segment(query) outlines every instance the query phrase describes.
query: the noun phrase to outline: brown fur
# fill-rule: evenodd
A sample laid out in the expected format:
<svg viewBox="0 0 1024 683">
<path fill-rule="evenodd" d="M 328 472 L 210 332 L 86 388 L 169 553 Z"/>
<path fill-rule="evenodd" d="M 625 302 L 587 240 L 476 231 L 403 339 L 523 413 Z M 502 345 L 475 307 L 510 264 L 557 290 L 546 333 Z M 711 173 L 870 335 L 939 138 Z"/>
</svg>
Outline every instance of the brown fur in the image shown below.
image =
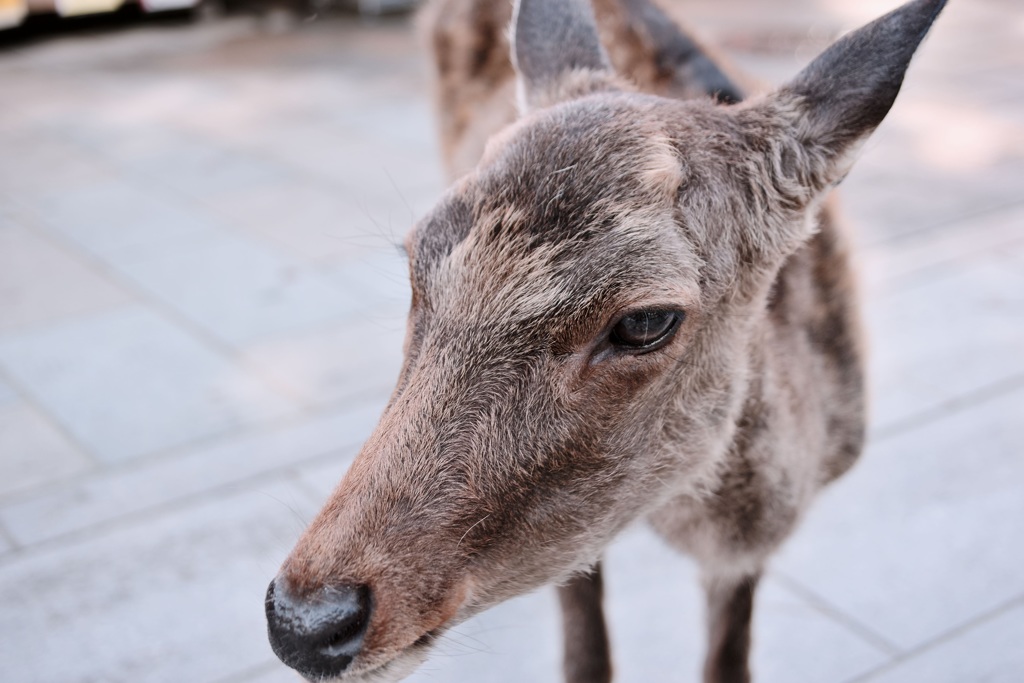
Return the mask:
<svg viewBox="0 0 1024 683">
<path fill-rule="evenodd" d="M 520 54 L 518 85 L 529 110 L 515 118 L 516 73 L 509 61 L 505 0 L 436 0 L 424 16 L 437 64 L 442 141 L 455 184 L 407 239 L 413 295 L 402 374 L 381 422 L 341 484 L 284 564 L 278 579 L 300 597 L 336 585 L 369 585 L 374 610 L 359 654 L 339 681 L 393 680 L 416 665 L 438 633 L 490 606 L 543 584 L 568 582 L 561 592 L 567 630 L 567 675 L 573 683 L 607 682 L 611 669 L 600 603 L 600 574 L 584 575 L 623 526 L 645 517 L 666 541 L 696 558 L 708 591 L 710 644 L 706 681 L 745 681 L 755 580 L 822 486 L 848 470 L 860 452 L 864 434 L 863 347 L 847 238 L 827 194 L 849 168 L 855 148 L 888 111 L 911 53 L 898 32 L 919 29 L 938 0 L 918 0 L 909 11 L 844 39 L 783 90 L 736 106 L 720 106 L 740 93 L 697 45 L 642 0 L 598 0 L 595 5 L 607 55 L 598 47 L 562 68 L 528 52 L 544 32 L 545 12 L 570 9 L 583 31 L 588 10 L 574 0 L 522 0 L 513 48 Z M 615 346 L 608 333 L 625 314 L 638 308 L 683 311 L 679 329 L 657 350 L 638 354 Z M 820 106 L 818 71 L 844 68 L 843 55 L 879 40 L 894 45 L 902 67 L 862 60 L 855 90 L 875 98 L 862 107 L 838 84 Z"/>
</svg>

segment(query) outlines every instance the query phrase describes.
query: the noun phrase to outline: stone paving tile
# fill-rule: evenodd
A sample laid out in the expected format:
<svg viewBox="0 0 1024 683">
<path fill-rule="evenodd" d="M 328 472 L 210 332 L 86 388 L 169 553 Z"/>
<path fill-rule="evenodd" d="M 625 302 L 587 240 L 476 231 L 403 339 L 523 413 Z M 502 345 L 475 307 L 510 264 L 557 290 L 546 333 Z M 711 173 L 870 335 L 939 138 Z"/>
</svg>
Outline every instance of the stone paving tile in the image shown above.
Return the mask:
<svg viewBox="0 0 1024 683">
<path fill-rule="evenodd" d="M 872 341 L 870 362 L 873 385 L 873 430 L 884 430 L 901 421 L 1024 372 L 1024 272 L 993 267 L 998 255 L 948 266 L 940 277 L 874 299 L 867 304 L 866 311 Z"/>
<path fill-rule="evenodd" d="M 12 225 L 0 226 L 0 311 L 0 335 L 16 330 L 48 323 L 71 315 L 107 309 L 129 301 L 131 297 L 104 277 L 94 272 L 66 252 L 29 230 Z"/>
<path fill-rule="evenodd" d="M 129 263 L 140 254 L 145 255 L 175 243 L 216 229 L 216 222 L 206 215 L 165 199 L 153 190 L 118 180 L 103 180 L 76 188 L 55 189 L 36 197 L 23 198 L 23 203 L 48 228 L 90 253 L 110 263 L 119 264 Z"/>
<path fill-rule="evenodd" d="M 12 402 L 0 406 L 0 496 L 37 486 L 51 480 L 63 478 L 92 469 L 93 462 L 33 408 L 21 402 Z"/>
<path fill-rule="evenodd" d="M 206 683 L 269 660 L 273 656 L 266 638 L 262 596 L 279 563 L 313 513 L 302 492 L 286 482 L 266 484 L 154 518 L 100 536 L 39 551 L 6 555 L 0 561 L 0 666 L 7 680 L 29 683 L 57 682 L 68 683 Z"/>
<path fill-rule="evenodd" d="M 389 395 L 399 372 L 410 297 L 406 260 L 393 253 L 357 260 L 325 272 L 346 295 L 359 302 L 359 310 L 348 319 L 330 326 L 248 347 L 243 357 L 287 385 L 310 404 L 331 404 L 367 396 Z"/>
<path fill-rule="evenodd" d="M 150 311 L 134 306 L 8 337 L 0 342 L 0 366 L 84 445 L 105 462 L 115 462 L 178 446 L 198 439 L 225 433 L 255 422 L 285 415 L 293 410 L 292 405 L 236 362 L 224 359 Z"/>
<path fill-rule="evenodd" d="M 344 129 L 366 134 L 375 140 L 385 140 L 436 162 L 440 157 L 437 128 L 428 93 L 422 92 L 400 98 L 381 98 L 368 102 L 363 106 L 328 111 L 326 120 Z"/>
<path fill-rule="evenodd" d="M 436 158 L 422 152 L 411 154 L 407 148 L 384 139 L 369 139 L 365 136 L 342 132 L 333 126 L 312 125 L 308 122 L 282 123 L 268 130 L 259 148 L 276 159 L 346 191 L 353 196 L 378 201 L 401 203 L 403 195 L 426 187 L 436 191 L 441 190 L 439 165 Z"/>
<path fill-rule="evenodd" d="M 245 359 L 290 389 L 307 405 L 327 405 L 389 395 L 397 379 L 401 364 L 401 352 L 405 331 L 405 319 L 370 310 L 353 316 L 350 320 L 326 328 L 250 347 L 243 352 Z"/>
<path fill-rule="evenodd" d="M 358 408 L 311 418 L 305 418 L 274 428 L 248 431 L 209 445 L 195 448 L 170 456 L 142 462 L 139 466 L 103 471 L 8 502 L 0 502 L 0 521 L 21 545 L 31 545 L 81 531 L 100 524 L 119 520 L 215 489 L 219 490 L 311 460 L 318 462 L 334 453 L 341 453 L 346 463 L 350 461 L 352 452 L 369 435 L 383 409 L 383 402 L 368 402 Z"/>
<path fill-rule="evenodd" d="M 903 151 L 880 131 L 877 139 L 873 139 L 863 158 L 842 185 L 845 200 L 844 207 L 862 236 L 862 243 L 869 244 L 972 217 L 989 210 L 1005 207 L 1012 202 L 1020 203 L 1019 187 L 1024 186 L 1024 153 L 1013 157 L 1004 157 L 961 167 L 942 168 L 914 156 L 912 152 Z"/>
<path fill-rule="evenodd" d="M 253 155 L 225 148 L 216 141 L 174 130 L 158 124 L 127 126 L 123 123 L 87 126 L 73 123 L 61 125 L 64 134 L 115 166 L 127 176 L 144 180 L 164 190 L 169 190 L 200 199 L 221 192 L 258 192 L 290 178 L 287 169 Z"/>
<path fill-rule="evenodd" d="M 843 612 L 904 649 L 914 648 L 1024 593 L 1024 576 L 1019 569 L 1024 559 L 1019 520 L 1024 518 L 1024 461 L 1019 457 L 1024 447 L 1024 391 L 1018 390 L 874 444 L 852 472 L 831 487 L 810 513 L 800 534 L 786 547 L 775 565 Z"/>
<path fill-rule="evenodd" d="M 974 259 L 1024 247 L 1024 204 L 1017 207 L 954 223 L 942 228 L 895 240 L 863 250 L 861 257 L 863 280 L 867 291 L 872 294 L 882 293 L 919 282 L 923 279 L 942 277 L 948 267 Z"/>
<path fill-rule="evenodd" d="M 112 175 L 99 160 L 66 141 L 32 127 L 20 126 L 11 131 L 0 133 L 0 146 L 4 151 L 4 160 L 0 160 L 0 187 L 4 193 L 14 197 L 32 198 L 49 194 L 55 190 L 70 191 L 112 179 Z"/>
<path fill-rule="evenodd" d="M 332 264 L 383 251 L 392 251 L 415 219 L 410 209 L 404 205 L 391 202 L 372 202 L 337 191 L 333 188 L 299 180 L 279 183 L 255 193 L 226 191 L 206 198 L 205 203 L 236 227 L 280 246 L 296 257 L 312 262 Z"/>
<path fill-rule="evenodd" d="M 343 319 L 357 308 L 357 302 L 343 291 L 333 286 L 327 278 L 280 254 L 270 247 L 240 235 L 219 231 L 205 234 L 118 265 L 118 271 L 156 298 L 169 305 L 224 343 L 238 346 Z"/>
<path fill-rule="evenodd" d="M 989 683 L 1019 683 L 1024 667 L 1024 611 L 1024 606 L 1018 601 L 1017 605 L 951 638 L 875 675 L 857 679 L 866 683 L 903 683 L 916 682 L 941 683 L 963 683 L 969 681 Z"/>
</svg>

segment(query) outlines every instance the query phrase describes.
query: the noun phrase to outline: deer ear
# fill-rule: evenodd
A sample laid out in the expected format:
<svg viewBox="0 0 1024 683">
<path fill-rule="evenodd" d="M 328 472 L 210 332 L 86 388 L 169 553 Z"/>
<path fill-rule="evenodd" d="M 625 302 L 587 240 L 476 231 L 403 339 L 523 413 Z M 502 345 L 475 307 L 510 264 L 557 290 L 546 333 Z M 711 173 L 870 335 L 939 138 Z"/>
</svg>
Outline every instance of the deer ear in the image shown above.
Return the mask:
<svg viewBox="0 0 1024 683">
<path fill-rule="evenodd" d="M 893 105 L 912 56 L 947 0 L 913 0 L 892 12 L 843 37 L 820 55 L 791 82 L 769 98 L 785 110 L 800 142 L 811 151 L 823 154 L 831 168 L 819 178 L 826 185 L 838 182 L 846 172 L 859 143 L 879 125 Z"/>
<path fill-rule="evenodd" d="M 607 88 L 612 78 L 612 70 L 606 53 L 601 44 L 589 0 L 516 0 L 512 22 L 512 60 L 517 72 L 520 107 L 524 111 L 545 106 Z"/>
<path fill-rule="evenodd" d="M 724 72 L 707 51 L 663 10 L 651 0 L 617 0 L 625 14 L 629 26 L 639 41 L 649 49 L 659 76 L 667 75 L 667 96 L 687 99 L 702 95 L 709 96 L 721 104 L 734 104 L 745 98 L 742 89 Z"/>
</svg>

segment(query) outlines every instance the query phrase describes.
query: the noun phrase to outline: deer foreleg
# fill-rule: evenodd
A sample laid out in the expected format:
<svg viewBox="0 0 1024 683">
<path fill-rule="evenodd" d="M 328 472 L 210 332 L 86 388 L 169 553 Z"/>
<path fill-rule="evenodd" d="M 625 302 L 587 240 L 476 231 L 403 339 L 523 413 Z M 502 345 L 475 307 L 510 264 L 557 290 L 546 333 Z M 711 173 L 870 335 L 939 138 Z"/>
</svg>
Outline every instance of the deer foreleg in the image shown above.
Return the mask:
<svg viewBox="0 0 1024 683">
<path fill-rule="evenodd" d="M 736 577 L 711 576 L 704 581 L 707 601 L 709 631 L 707 657 L 705 661 L 703 676 L 704 683 L 750 683 L 750 673 L 748 661 L 751 642 L 751 621 L 755 591 L 761 574 Z"/>
<path fill-rule="evenodd" d="M 600 563 L 590 573 L 577 575 L 558 590 L 562 610 L 564 634 L 564 654 L 563 667 L 566 683 L 611 683 L 612 670 L 609 644 L 602 605 L 603 586 Z"/>
</svg>

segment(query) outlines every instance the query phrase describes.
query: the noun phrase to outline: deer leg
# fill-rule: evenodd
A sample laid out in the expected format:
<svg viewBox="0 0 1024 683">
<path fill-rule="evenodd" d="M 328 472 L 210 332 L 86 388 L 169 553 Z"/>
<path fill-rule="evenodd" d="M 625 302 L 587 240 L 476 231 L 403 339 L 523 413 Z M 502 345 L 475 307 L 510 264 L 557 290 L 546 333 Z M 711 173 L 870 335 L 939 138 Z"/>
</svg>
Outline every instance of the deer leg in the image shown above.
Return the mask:
<svg viewBox="0 0 1024 683">
<path fill-rule="evenodd" d="M 703 675 L 704 683 L 750 683 L 750 674 L 748 662 L 751 640 L 751 624 L 754 596 L 760 577 L 760 573 L 736 577 L 711 577 L 705 581 L 708 615 L 708 648 Z"/>
<path fill-rule="evenodd" d="M 563 667 L 566 683 L 611 683 L 612 671 L 609 644 L 602 607 L 603 584 L 600 563 L 588 573 L 575 576 L 565 585 L 557 588 L 562 610 L 564 637 L 564 654 Z"/>
</svg>

